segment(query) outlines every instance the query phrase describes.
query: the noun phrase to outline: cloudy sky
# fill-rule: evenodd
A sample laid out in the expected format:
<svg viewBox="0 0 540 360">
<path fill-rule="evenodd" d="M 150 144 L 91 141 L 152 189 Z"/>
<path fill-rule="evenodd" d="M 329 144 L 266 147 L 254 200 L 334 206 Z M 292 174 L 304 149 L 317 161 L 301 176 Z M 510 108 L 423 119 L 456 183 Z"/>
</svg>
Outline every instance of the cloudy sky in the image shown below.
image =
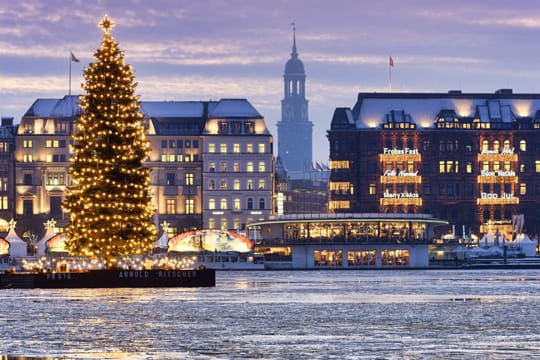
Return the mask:
<svg viewBox="0 0 540 360">
<path fill-rule="evenodd" d="M 314 124 L 314 160 L 327 162 L 328 144 L 325 136 L 335 107 L 353 107 L 358 92 L 383 92 L 388 90 L 389 54 L 393 56 L 392 91 L 442 92 L 457 88 L 467 92 L 490 92 L 502 88 L 513 88 L 515 92 L 540 92 L 540 1 L 520 0 L 518 4 L 505 0 L 472 1 L 468 0 L 334 0 L 330 1 L 300 0 L 71 0 L 19 0 L 0 2 L 0 116 L 13 116 L 16 124 L 36 98 L 58 98 L 67 94 L 69 86 L 69 50 L 82 61 L 72 66 L 72 93 L 80 93 L 83 66 L 93 60 L 93 54 L 100 44 L 102 32 L 96 25 L 106 12 L 117 24 L 112 33 L 125 53 L 126 61 L 134 66 L 142 100 L 202 100 L 239 97 L 248 99 L 264 117 L 277 141 L 276 123 L 280 118 L 280 102 L 282 98 L 284 65 L 290 56 L 292 36 L 291 23 L 296 23 L 298 51 L 306 69 L 310 119 Z"/>
</svg>

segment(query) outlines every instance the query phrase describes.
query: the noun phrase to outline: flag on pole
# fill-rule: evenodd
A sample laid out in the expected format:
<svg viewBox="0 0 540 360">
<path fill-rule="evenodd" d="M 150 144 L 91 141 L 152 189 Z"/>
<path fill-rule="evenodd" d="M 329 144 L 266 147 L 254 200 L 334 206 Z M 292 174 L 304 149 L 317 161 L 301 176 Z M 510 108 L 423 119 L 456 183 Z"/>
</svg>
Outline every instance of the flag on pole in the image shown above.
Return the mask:
<svg viewBox="0 0 540 360">
<path fill-rule="evenodd" d="M 389 61 L 389 65 L 390 67 L 394 67 L 394 62 L 392 57 L 390 54 Z"/>
<path fill-rule="evenodd" d="M 71 61 L 75 62 L 79 62 L 79 59 L 75 57 L 75 56 L 70 50 Z"/>
</svg>

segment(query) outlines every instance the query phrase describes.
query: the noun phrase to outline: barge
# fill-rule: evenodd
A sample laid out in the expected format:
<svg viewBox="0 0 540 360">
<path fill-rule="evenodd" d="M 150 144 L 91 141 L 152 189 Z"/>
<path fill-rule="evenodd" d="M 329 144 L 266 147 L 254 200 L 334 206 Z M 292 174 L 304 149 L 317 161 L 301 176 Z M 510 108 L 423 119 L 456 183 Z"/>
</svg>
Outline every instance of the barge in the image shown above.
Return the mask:
<svg viewBox="0 0 540 360">
<path fill-rule="evenodd" d="M 0 289 L 21 289 L 44 288 L 50 289 L 63 288 L 141 288 L 174 287 L 215 287 L 215 269 L 164 270 L 160 269 L 138 270 L 131 270 L 111 269 L 109 270 L 94 270 L 59 272 L 54 271 L 40 272 L 8 272 L 0 273 Z"/>
</svg>

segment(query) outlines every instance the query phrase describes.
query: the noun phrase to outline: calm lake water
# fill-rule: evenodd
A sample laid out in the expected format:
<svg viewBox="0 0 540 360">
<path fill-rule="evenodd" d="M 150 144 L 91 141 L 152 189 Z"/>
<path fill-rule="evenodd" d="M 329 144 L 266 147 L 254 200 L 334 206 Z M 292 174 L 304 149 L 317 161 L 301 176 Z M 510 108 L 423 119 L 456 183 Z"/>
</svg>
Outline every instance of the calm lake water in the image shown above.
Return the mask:
<svg viewBox="0 0 540 360">
<path fill-rule="evenodd" d="M 15 290 L 0 290 L 0 355 L 15 357 L 53 357 L 81 359 L 442 359 L 537 359 L 540 355 L 540 270 L 404 271 L 304 271 L 218 272 L 216 288 L 194 289 Z"/>
</svg>

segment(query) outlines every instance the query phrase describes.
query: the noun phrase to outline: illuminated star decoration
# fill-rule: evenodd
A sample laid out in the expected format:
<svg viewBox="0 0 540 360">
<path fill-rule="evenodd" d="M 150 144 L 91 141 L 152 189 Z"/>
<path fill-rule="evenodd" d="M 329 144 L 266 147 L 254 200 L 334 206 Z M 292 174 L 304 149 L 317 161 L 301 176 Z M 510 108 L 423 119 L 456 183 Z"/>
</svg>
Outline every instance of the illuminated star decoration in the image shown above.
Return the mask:
<svg viewBox="0 0 540 360">
<path fill-rule="evenodd" d="M 14 230 L 15 228 L 16 222 L 13 218 L 7 223 L 9 224 L 9 228 L 10 230 Z"/>
<path fill-rule="evenodd" d="M 56 221 L 53 219 L 51 219 L 44 223 L 46 230 L 54 230 L 56 225 Z"/>
<path fill-rule="evenodd" d="M 115 25 L 115 23 L 107 16 L 109 15 L 104 15 L 103 19 L 102 19 L 98 25 L 100 27 L 101 27 L 106 35 L 109 35 L 111 30 Z"/>
<path fill-rule="evenodd" d="M 170 225 L 166 220 L 161 224 L 161 226 L 164 232 L 168 232 L 169 228 L 169 224 Z"/>
</svg>

